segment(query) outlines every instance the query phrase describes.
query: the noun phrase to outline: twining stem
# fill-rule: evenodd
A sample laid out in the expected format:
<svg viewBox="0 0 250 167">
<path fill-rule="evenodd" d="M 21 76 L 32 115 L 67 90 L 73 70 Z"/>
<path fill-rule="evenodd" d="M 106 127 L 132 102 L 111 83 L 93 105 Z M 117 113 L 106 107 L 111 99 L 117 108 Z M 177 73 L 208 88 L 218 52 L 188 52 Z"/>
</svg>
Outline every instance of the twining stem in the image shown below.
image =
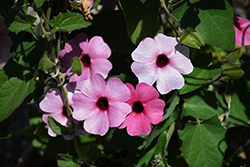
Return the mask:
<svg viewBox="0 0 250 167">
<path fill-rule="evenodd" d="M 183 33 L 183 32 L 181 28 L 181 26 L 177 19 L 170 13 L 166 5 L 165 0 L 162 0 L 163 5 L 166 12 L 177 24 L 178 30 L 182 35 Z M 176 31 L 175 27 L 171 26 L 174 30 L 178 37 L 177 29 Z"/>
</svg>

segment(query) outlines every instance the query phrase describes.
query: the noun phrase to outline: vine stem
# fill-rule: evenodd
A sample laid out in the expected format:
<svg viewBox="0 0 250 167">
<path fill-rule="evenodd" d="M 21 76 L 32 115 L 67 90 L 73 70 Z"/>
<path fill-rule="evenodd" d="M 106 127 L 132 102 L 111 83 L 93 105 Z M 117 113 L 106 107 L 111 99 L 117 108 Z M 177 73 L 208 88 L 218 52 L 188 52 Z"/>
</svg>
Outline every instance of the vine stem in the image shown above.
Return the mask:
<svg viewBox="0 0 250 167">
<path fill-rule="evenodd" d="M 162 0 L 162 3 L 167 14 L 176 22 L 178 28 L 178 32 L 179 30 L 180 34 L 183 34 L 183 32 L 181 28 L 181 26 L 177 19 L 170 13 L 166 5 L 165 0 Z M 170 24 L 172 28 L 174 28 L 174 30 L 176 34 L 178 34 L 176 29 Z"/>
</svg>

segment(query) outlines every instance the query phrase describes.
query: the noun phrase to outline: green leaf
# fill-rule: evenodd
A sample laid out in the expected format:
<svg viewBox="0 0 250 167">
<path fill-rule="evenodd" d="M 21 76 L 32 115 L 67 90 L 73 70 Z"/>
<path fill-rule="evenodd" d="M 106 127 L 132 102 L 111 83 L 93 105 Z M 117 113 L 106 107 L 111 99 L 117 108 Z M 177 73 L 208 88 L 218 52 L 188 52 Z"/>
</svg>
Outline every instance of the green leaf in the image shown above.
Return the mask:
<svg viewBox="0 0 250 167">
<path fill-rule="evenodd" d="M 154 37 L 157 33 L 160 28 L 159 25 L 158 12 L 159 14 L 159 5 L 160 5 L 159 1 L 151 0 L 147 0 L 147 1 L 143 3 L 139 0 L 120 0 L 120 4 L 125 14 L 127 31 L 128 31 L 128 36 L 135 45 L 137 45 L 140 41 L 146 37 Z"/>
<path fill-rule="evenodd" d="M 242 77 L 244 75 L 244 71 L 236 65 L 235 64 L 228 61 L 224 61 L 223 63 L 223 67 L 222 72 L 228 76 L 234 79 L 238 79 Z"/>
<path fill-rule="evenodd" d="M 154 128 L 150 134 L 148 139 L 145 145 L 145 148 L 149 147 L 153 141 L 155 139 L 164 131 L 177 119 L 179 113 L 177 109 L 176 111 L 173 112 L 168 119 L 161 122 Z"/>
<path fill-rule="evenodd" d="M 235 123 L 239 125 L 245 125 L 249 126 L 250 118 L 250 114 L 249 112 L 250 108 L 249 104 L 250 94 L 247 90 L 248 89 L 246 84 L 244 80 L 243 79 L 235 80 L 231 79 L 228 83 L 228 86 L 226 94 L 229 95 L 231 95 L 230 110 L 229 116 L 227 120 L 227 122 L 231 122 Z"/>
<path fill-rule="evenodd" d="M 49 73 L 49 69 L 54 66 L 55 66 L 55 63 L 52 62 L 47 56 L 48 55 L 44 55 L 44 57 L 41 62 L 40 65 L 41 63 L 41 67 L 46 74 L 48 74 Z"/>
<path fill-rule="evenodd" d="M 196 67 L 195 67 L 192 72 L 188 75 L 184 75 L 185 80 L 185 84 L 180 91 L 181 96 L 182 95 L 195 90 L 199 88 L 209 81 L 213 79 L 214 77 L 219 75 L 221 69 L 219 68 L 214 68 L 204 69 Z"/>
<path fill-rule="evenodd" d="M 76 158 L 71 156 L 67 154 L 63 154 L 59 153 L 57 156 L 57 162 L 58 166 L 63 167 L 77 167 L 79 166 L 76 161 Z"/>
<path fill-rule="evenodd" d="M 0 100 L 0 121 L 4 120 L 5 119 L 10 116 L 13 111 L 17 108 L 30 93 L 34 91 L 35 87 L 34 77 L 33 74 L 24 67 L 16 62 L 14 60 L 10 59 L 3 69 L 0 70 L 0 95 L 1 93 Z"/>
<path fill-rule="evenodd" d="M 11 137 L 11 134 L 7 127 L 5 126 L 3 122 L 0 122 L 0 139 L 6 139 Z"/>
<path fill-rule="evenodd" d="M 91 22 L 85 20 L 83 16 L 81 14 L 77 13 L 73 13 L 69 11 L 66 12 L 68 13 L 59 13 L 59 15 L 55 17 L 51 20 L 49 20 L 49 24 L 53 27 L 53 30 L 51 30 L 51 33 L 54 33 L 58 31 L 62 31 L 71 33 L 73 30 L 80 29 L 84 27 L 89 27 L 87 26 L 91 25 Z"/>
<path fill-rule="evenodd" d="M 221 126 L 220 122 L 216 116 L 208 120 L 201 122 L 196 123 L 192 122 L 188 122 L 185 127 L 181 135 L 180 134 L 180 138 L 183 142 L 183 144 L 180 150 L 183 152 L 185 160 L 186 160 L 189 166 L 194 167 L 202 167 L 200 166 L 209 167 L 220 167 L 222 164 L 223 159 L 223 155 L 227 146 L 225 142 L 224 143 L 224 138 L 226 130 Z"/>
<path fill-rule="evenodd" d="M 41 7 L 45 1 L 49 1 L 47 0 L 34 0 L 34 1 L 37 5 L 37 7 Z"/>
<path fill-rule="evenodd" d="M 79 77 L 82 73 L 82 70 L 83 66 L 81 60 L 80 61 L 79 57 L 73 57 L 71 61 L 71 68 L 70 72 L 76 73 Z"/>
<path fill-rule="evenodd" d="M 58 122 L 52 117 L 49 116 L 48 118 L 50 127 L 51 127 L 54 132 L 58 135 L 62 135 L 69 134 L 69 132 L 68 128 L 62 125 Z"/>
<path fill-rule="evenodd" d="M 195 49 L 200 49 L 200 47 L 204 45 L 204 43 L 200 35 L 194 30 L 190 27 L 187 27 L 186 31 L 185 29 L 183 33 L 183 34 L 180 38 L 180 42 L 181 42 L 186 45 L 190 47 L 197 48 Z"/>
<path fill-rule="evenodd" d="M 199 2 L 193 3 L 189 3 L 188 0 L 184 0 L 173 7 L 173 14 L 181 24 L 182 28 L 186 29 L 187 27 L 191 27 L 195 29 L 200 35 L 206 44 L 222 48 L 223 49 L 229 51 L 233 50 L 235 46 L 235 34 L 233 26 L 233 20 L 234 14 L 231 0 L 203 0 Z"/>
<path fill-rule="evenodd" d="M 30 15 L 23 14 L 19 12 L 15 15 L 15 16 L 13 20 L 9 26 L 9 30 L 16 33 L 16 34 L 21 31 L 27 31 L 31 33 L 34 31 L 31 29 L 31 25 L 35 22 L 36 18 Z"/>
<path fill-rule="evenodd" d="M 242 50 L 238 49 L 237 50 L 229 54 L 225 59 L 225 61 L 223 61 L 223 65 L 222 72 L 228 76 L 234 79 L 238 79 L 242 77 L 244 74 L 244 72 L 240 67 L 241 64 L 239 59 L 241 56 L 241 51 Z"/>
<path fill-rule="evenodd" d="M 227 111 L 227 107 L 224 102 L 222 97 L 216 93 L 202 90 L 198 92 L 198 90 L 189 96 L 184 96 L 183 112 L 183 116 L 192 116 L 197 119 L 208 119 L 216 115 L 220 115 L 226 111 Z"/>
</svg>

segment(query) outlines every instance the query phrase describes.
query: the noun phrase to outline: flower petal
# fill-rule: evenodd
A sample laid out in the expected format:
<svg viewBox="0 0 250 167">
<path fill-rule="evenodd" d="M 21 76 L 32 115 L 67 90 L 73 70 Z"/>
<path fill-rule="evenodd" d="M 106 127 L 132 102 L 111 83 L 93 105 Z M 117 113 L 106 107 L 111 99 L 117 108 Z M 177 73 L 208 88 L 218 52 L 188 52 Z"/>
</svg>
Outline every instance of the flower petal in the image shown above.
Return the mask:
<svg viewBox="0 0 250 167">
<path fill-rule="evenodd" d="M 162 70 L 158 73 L 160 74 L 157 80 L 156 86 L 158 90 L 161 94 L 166 94 L 172 90 L 175 89 L 181 89 L 184 85 L 184 79 L 182 75 L 177 71 L 176 70 L 171 68 L 171 67 L 168 66 Z"/>
<path fill-rule="evenodd" d="M 135 94 L 135 91 L 134 86 L 129 83 L 124 84 L 127 86 L 130 91 L 130 97 L 129 101 L 126 102 L 131 106 L 132 106 L 135 101 L 137 101 Z"/>
<path fill-rule="evenodd" d="M 144 82 L 150 85 L 154 85 L 153 84 L 157 79 L 158 78 L 158 74 L 156 72 L 155 68 L 156 68 L 155 66 L 151 64 L 147 64 L 138 62 L 133 62 L 131 66 L 131 68 L 133 72 L 137 77 L 139 80 L 139 82 Z"/>
<path fill-rule="evenodd" d="M 126 85 L 118 78 L 114 77 L 114 78 L 109 79 L 106 86 L 105 91 L 105 95 L 108 99 L 109 102 L 125 102 L 129 100 L 130 96 L 130 92 Z"/>
<path fill-rule="evenodd" d="M 132 57 L 134 61 L 139 62 L 155 62 L 157 57 L 158 56 L 160 51 L 156 44 L 155 40 L 154 40 L 151 38 L 148 37 L 143 40 L 142 40 L 138 46 L 132 53 Z"/>
<path fill-rule="evenodd" d="M 81 81 L 77 84 L 77 88 L 75 89 L 80 89 L 81 92 L 85 95 L 92 99 L 94 99 L 98 100 L 100 96 L 101 97 L 104 96 L 105 85 L 105 81 L 103 77 L 99 74 L 94 74 L 96 75 L 92 75 L 89 79 Z"/>
<path fill-rule="evenodd" d="M 154 124 L 158 124 L 162 119 L 163 115 L 163 109 L 165 105 L 164 101 L 160 99 L 155 99 L 150 101 L 145 104 L 144 105 L 144 111 L 143 111 L 144 113 L 148 118 L 150 122 Z"/>
<path fill-rule="evenodd" d="M 112 65 L 110 61 L 106 59 L 93 59 L 91 62 L 90 71 L 92 75 L 97 74 L 97 73 L 102 75 L 104 79 L 105 78 L 107 77 L 109 72 L 112 68 Z"/>
<path fill-rule="evenodd" d="M 168 54 L 169 54 L 175 50 L 175 46 L 178 44 L 177 39 L 178 38 L 162 35 L 164 34 L 158 33 L 160 34 L 157 34 L 154 38 L 156 42 L 158 49 L 159 47 L 160 52 L 158 52 L 158 55 L 164 53 L 168 56 Z"/>
<path fill-rule="evenodd" d="M 159 94 L 156 89 L 152 86 L 142 82 L 142 83 L 137 84 L 136 89 L 136 96 L 139 101 L 144 104 L 145 103 L 146 103 L 151 100 L 156 99 L 159 97 Z"/>
<path fill-rule="evenodd" d="M 131 108 L 130 105 L 122 102 L 114 102 L 109 104 L 109 108 L 107 114 L 108 112 L 109 121 L 110 125 L 108 126 L 113 127 L 118 127 L 125 119 L 127 115 L 131 112 Z"/>
<path fill-rule="evenodd" d="M 50 113 L 57 113 L 62 111 L 64 103 L 63 105 L 62 95 L 61 93 L 58 89 L 52 88 L 46 93 L 46 94 L 45 98 L 39 103 L 39 107 L 44 111 Z"/>
<path fill-rule="evenodd" d="M 88 45 L 88 53 L 92 60 L 93 59 L 98 59 L 102 58 L 105 59 L 109 57 L 110 57 L 111 53 L 111 51 L 108 45 L 103 41 L 102 37 L 97 36 L 93 37 L 89 42 Z"/>
<path fill-rule="evenodd" d="M 74 110 L 73 113 L 73 118 L 79 121 L 85 120 L 86 119 L 92 116 L 99 110 L 96 106 L 96 101 L 87 97 L 81 93 L 75 93 L 72 98 Z"/>
<path fill-rule="evenodd" d="M 147 117 L 146 118 L 144 114 L 143 116 L 143 113 L 138 114 L 134 112 L 131 112 L 129 116 L 128 116 L 124 122 L 120 127 L 121 128 L 123 128 L 125 124 L 126 126 L 127 124 L 127 131 L 129 135 L 134 136 L 143 134 L 148 135 L 150 133 L 151 129 L 151 125 Z"/>
<path fill-rule="evenodd" d="M 175 69 L 179 72 L 183 74 L 188 74 L 192 72 L 193 70 L 193 66 L 190 60 L 179 52 L 174 52 L 176 53 L 171 53 L 174 55 L 171 55 L 168 66 L 170 66 Z"/>
<path fill-rule="evenodd" d="M 94 134 L 98 134 L 102 136 L 106 134 L 109 128 L 109 121 L 108 116 L 106 111 L 100 111 L 100 110 L 97 112 L 91 117 L 85 120 L 84 123 L 84 129 L 88 132 Z"/>
</svg>

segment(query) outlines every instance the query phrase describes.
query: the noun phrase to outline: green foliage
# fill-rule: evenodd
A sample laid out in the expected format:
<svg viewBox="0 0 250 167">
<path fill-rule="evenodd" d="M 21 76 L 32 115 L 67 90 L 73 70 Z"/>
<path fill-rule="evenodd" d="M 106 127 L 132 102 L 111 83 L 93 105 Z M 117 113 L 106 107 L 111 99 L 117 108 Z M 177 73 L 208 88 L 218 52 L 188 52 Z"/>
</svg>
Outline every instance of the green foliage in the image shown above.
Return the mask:
<svg viewBox="0 0 250 167">
<path fill-rule="evenodd" d="M 48 118 L 49 124 L 52 130 L 58 135 L 62 135 L 69 134 L 69 132 L 68 128 L 62 125 L 53 118 L 54 117 L 48 116 Z"/>
<path fill-rule="evenodd" d="M 21 31 L 27 31 L 31 33 L 33 32 L 32 28 L 31 27 L 34 22 L 35 22 L 36 18 L 35 18 L 32 16 L 20 13 L 19 11 L 15 16 L 12 22 L 9 26 L 9 30 L 13 32 L 17 33 Z"/>
<path fill-rule="evenodd" d="M 199 2 L 191 4 L 186 0 L 185 0 L 175 6 L 174 7 L 173 14 L 179 21 L 183 29 L 184 28 L 191 27 L 195 29 L 200 35 L 206 44 L 219 47 L 225 50 L 230 51 L 234 49 L 235 43 L 235 35 L 233 25 L 233 14 L 232 1 L 224 0 L 203 0 Z"/>
<path fill-rule="evenodd" d="M 195 49 L 200 49 L 200 47 L 204 45 L 204 42 L 200 35 L 196 32 L 191 27 L 187 27 L 186 31 L 185 29 L 183 33 L 183 34 L 180 38 L 180 42 L 181 42 L 186 45 L 190 47 L 197 48 Z"/>
<path fill-rule="evenodd" d="M 226 148 L 227 147 L 225 141 L 224 143 L 224 138 L 226 131 L 226 129 L 222 127 L 216 115 L 208 120 L 195 122 L 188 122 L 180 136 L 180 138 L 183 142 L 181 149 L 184 155 L 185 160 L 187 161 L 188 165 L 193 167 L 208 166 L 220 167 L 222 163 L 224 153 Z"/>
<path fill-rule="evenodd" d="M 140 41 L 146 37 L 154 37 L 157 33 L 160 28 L 159 25 L 158 17 L 159 1 L 151 0 L 147 0 L 147 1 L 143 3 L 139 0 L 120 0 L 120 3 L 123 10 L 125 14 L 127 31 L 128 31 L 128 36 L 135 45 L 137 45 Z"/>
<path fill-rule="evenodd" d="M 73 13 L 69 11 L 66 12 L 68 13 L 59 13 L 59 15 L 54 17 L 52 20 L 49 20 L 49 24 L 54 28 L 51 31 L 51 33 L 54 33 L 58 31 L 68 32 L 70 33 L 74 30 L 84 28 L 89 26 L 90 24 L 91 26 L 91 22 L 85 20 L 83 16 L 82 15 L 77 13 Z"/>
<path fill-rule="evenodd" d="M 191 95 L 184 96 L 183 112 L 183 116 L 192 116 L 196 118 L 197 119 L 208 119 L 216 115 L 219 116 L 227 110 L 227 107 L 224 102 L 222 97 L 216 93 L 202 90 L 198 90 L 194 92 L 196 95 L 189 96 Z"/>
<path fill-rule="evenodd" d="M 57 157 L 57 162 L 58 166 L 63 167 L 76 167 L 80 166 L 76 163 L 76 158 L 71 156 L 67 154 L 58 154 Z"/>
<path fill-rule="evenodd" d="M 70 72 L 76 73 L 79 77 L 82 73 L 82 70 L 83 66 L 81 60 L 77 57 L 73 57 L 71 61 L 71 68 Z"/>
</svg>

